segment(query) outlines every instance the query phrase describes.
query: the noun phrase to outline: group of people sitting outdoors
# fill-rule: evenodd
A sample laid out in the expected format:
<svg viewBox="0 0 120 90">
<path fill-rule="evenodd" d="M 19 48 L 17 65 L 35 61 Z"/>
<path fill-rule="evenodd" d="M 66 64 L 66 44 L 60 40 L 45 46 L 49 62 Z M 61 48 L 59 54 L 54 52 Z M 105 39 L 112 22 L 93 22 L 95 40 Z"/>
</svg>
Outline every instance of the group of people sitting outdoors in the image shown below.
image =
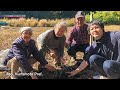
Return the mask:
<svg viewBox="0 0 120 90">
<path fill-rule="evenodd" d="M 68 55 L 70 55 L 75 61 L 76 59 L 76 53 L 80 51 L 84 53 L 83 59 L 80 65 L 75 70 L 68 72 L 67 71 L 69 77 L 74 76 L 79 73 L 80 73 L 87 67 L 88 67 L 95 70 L 100 74 L 98 75 L 93 77 L 93 79 L 119 79 L 120 77 L 120 32 L 118 31 L 109 32 L 105 32 L 104 25 L 101 21 L 97 20 L 94 20 L 88 24 L 86 23 L 85 22 L 85 13 L 82 11 L 78 11 L 75 16 L 75 25 L 69 30 L 67 30 L 67 25 L 65 21 L 63 20 L 59 21 L 54 27 L 53 29 L 49 30 L 47 30 L 39 35 L 36 40 L 31 39 L 33 30 L 31 27 L 24 27 L 20 29 L 20 37 L 18 37 L 14 42 L 13 40 L 12 46 L 9 51 L 7 55 L 3 61 L 1 67 L 10 69 L 11 77 L 11 79 L 17 79 L 17 78 L 16 74 L 19 68 L 22 68 L 22 71 L 26 73 L 33 73 L 31 76 L 32 79 L 38 79 L 38 78 L 34 72 L 32 65 L 33 64 L 37 62 L 38 62 L 44 67 L 50 71 L 54 71 L 60 67 L 61 69 L 64 64 L 65 60 L 64 55 L 64 49 L 66 46 Z M 45 58 L 46 54 L 48 54 L 56 61 L 55 66 L 50 65 L 48 62 Z M 93 41 L 92 45 L 89 44 L 90 40 L 90 34 L 94 39 L 94 43 Z M 70 32 L 66 35 L 65 36 L 65 32 L 69 32 L 68 31 Z"/>
</svg>

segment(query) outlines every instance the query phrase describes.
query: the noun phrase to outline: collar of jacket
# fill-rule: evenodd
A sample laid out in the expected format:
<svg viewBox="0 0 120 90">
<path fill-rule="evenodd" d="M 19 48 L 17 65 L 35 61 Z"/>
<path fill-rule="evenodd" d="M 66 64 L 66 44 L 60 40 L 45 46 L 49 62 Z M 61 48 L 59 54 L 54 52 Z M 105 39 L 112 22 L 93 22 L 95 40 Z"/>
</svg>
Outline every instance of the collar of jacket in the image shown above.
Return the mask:
<svg viewBox="0 0 120 90">
<path fill-rule="evenodd" d="M 55 31 L 53 29 L 53 34 L 55 39 L 58 40 L 56 39 L 60 38 L 55 35 Z"/>
<path fill-rule="evenodd" d="M 27 46 L 29 46 L 31 42 L 31 40 L 27 43 L 26 44 L 22 37 L 20 37 L 22 41 L 21 43 L 22 47 Z"/>
<path fill-rule="evenodd" d="M 103 36 L 98 40 L 96 40 L 96 43 L 105 43 L 107 39 L 106 33 L 103 33 Z"/>
</svg>

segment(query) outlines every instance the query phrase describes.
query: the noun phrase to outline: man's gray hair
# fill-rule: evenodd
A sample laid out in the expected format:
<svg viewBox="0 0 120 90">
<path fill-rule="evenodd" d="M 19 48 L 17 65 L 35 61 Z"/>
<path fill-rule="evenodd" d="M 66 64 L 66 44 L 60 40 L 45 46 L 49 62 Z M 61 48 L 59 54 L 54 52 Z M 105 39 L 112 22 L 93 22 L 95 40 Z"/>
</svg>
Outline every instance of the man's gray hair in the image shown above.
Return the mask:
<svg viewBox="0 0 120 90">
<path fill-rule="evenodd" d="M 67 29 L 67 25 L 65 21 L 63 20 L 59 21 L 55 26 L 55 28 L 59 28 L 63 26 L 65 26 Z"/>
</svg>

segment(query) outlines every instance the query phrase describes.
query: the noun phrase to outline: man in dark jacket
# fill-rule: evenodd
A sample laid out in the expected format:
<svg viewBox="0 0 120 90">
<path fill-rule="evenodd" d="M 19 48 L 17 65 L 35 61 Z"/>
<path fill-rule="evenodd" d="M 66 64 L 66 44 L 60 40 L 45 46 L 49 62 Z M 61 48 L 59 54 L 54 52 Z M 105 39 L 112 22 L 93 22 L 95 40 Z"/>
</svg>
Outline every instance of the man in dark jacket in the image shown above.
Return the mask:
<svg viewBox="0 0 120 90">
<path fill-rule="evenodd" d="M 70 73 L 70 76 L 73 76 L 78 73 L 85 69 L 88 65 L 92 68 L 99 72 L 100 74 L 101 75 L 94 76 L 93 79 L 119 79 L 120 77 L 120 33 L 119 31 L 109 32 L 105 32 L 104 29 L 104 24 L 101 22 L 97 20 L 96 20 L 92 22 L 91 23 L 88 30 L 89 30 L 91 35 L 95 38 L 95 40 L 91 46 L 86 49 L 88 49 L 88 53 L 85 59 L 77 69 L 71 72 L 67 72 Z"/>
<path fill-rule="evenodd" d="M 32 38 L 31 40 L 32 32 L 32 28 L 30 27 L 24 27 L 20 29 L 21 36 L 14 41 L 12 45 L 12 47 L 9 52 L 7 56 L 6 56 L 4 61 L 3 64 L 6 65 L 7 65 L 7 63 L 10 59 L 11 65 L 10 63 L 11 73 L 11 79 L 14 79 L 16 75 L 15 74 L 18 70 L 18 69 L 20 65 L 24 70 L 27 73 L 31 74 L 32 79 L 37 79 L 36 75 L 33 73 L 33 69 L 29 62 L 30 61 L 31 63 L 31 61 L 35 63 L 37 59 L 38 62 L 40 62 L 40 64 L 44 66 L 51 71 L 54 70 L 55 70 L 55 68 L 47 64 L 49 63 L 40 55 L 38 50 L 35 44 L 35 42 Z M 32 54 L 32 58 L 31 56 Z"/>
</svg>

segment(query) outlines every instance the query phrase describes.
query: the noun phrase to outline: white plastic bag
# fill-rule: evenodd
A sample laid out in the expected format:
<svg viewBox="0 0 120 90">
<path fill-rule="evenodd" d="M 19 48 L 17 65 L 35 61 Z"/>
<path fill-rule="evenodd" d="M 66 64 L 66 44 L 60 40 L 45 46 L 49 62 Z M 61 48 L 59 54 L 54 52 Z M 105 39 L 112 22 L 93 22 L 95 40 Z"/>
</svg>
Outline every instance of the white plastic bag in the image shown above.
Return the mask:
<svg viewBox="0 0 120 90">
<path fill-rule="evenodd" d="M 7 50 L 1 50 L 0 53 L 0 64 L 2 64 L 4 59 L 7 55 L 10 49 L 5 49 Z"/>
</svg>

